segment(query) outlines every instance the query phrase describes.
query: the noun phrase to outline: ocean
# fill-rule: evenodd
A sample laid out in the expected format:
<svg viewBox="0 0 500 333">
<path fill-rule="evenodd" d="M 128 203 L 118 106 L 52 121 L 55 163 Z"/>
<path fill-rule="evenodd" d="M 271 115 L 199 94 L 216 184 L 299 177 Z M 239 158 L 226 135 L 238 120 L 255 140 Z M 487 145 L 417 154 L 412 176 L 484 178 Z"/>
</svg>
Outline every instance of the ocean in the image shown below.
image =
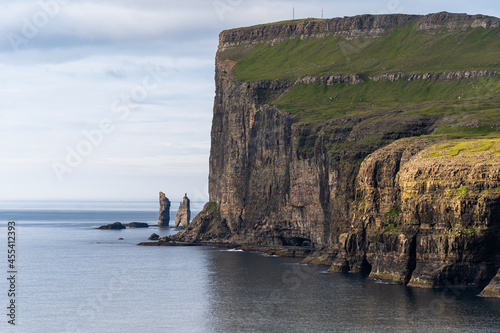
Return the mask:
<svg viewBox="0 0 500 333">
<path fill-rule="evenodd" d="M 138 243 L 144 241 L 154 232 L 162 236 L 174 234 L 176 230 L 159 228 L 115 230 L 96 230 L 98 226 L 116 221 L 157 223 L 159 205 L 155 202 L 0 202 L 0 277 L 0 307 L 2 311 L 0 332 L 291 332 L 500 332 L 500 300 L 477 297 L 475 292 L 449 288 L 438 290 L 411 288 L 366 278 L 357 274 L 328 273 L 327 267 L 302 265 L 300 259 L 279 257 L 209 246 L 183 247 L 139 247 Z M 15 221 L 15 243 L 8 243 L 8 221 Z M 8 250 L 15 248 L 15 261 L 8 262 Z M 12 298 L 14 302 L 14 325 L 10 324 Z M 201 202 L 193 205 L 193 215 L 202 208 Z M 171 215 L 172 226 L 177 203 L 173 203 Z"/>
</svg>

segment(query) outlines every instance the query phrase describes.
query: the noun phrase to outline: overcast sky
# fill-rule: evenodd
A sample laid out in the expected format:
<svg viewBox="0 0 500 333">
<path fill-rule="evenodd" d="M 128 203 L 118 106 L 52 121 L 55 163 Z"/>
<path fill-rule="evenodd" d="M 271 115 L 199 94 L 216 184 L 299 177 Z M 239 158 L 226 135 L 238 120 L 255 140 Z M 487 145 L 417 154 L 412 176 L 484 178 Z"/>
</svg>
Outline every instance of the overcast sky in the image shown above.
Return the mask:
<svg viewBox="0 0 500 333">
<path fill-rule="evenodd" d="M 159 0 L 11 0 L 1 0 L 0 8 L 0 200 L 157 200 L 158 191 L 163 191 L 173 200 L 179 200 L 185 192 L 195 201 L 206 201 L 212 108 L 214 93 L 214 59 L 220 30 L 290 19 L 294 7 L 296 18 L 320 17 L 323 8 L 325 18 L 369 14 L 405 13 L 420 14 L 443 11 L 500 16 L 500 6 L 497 1 L 439 1 L 395 0 L 385 1 L 363 0 L 340 1 L 188 0 L 181 1 Z"/>
</svg>

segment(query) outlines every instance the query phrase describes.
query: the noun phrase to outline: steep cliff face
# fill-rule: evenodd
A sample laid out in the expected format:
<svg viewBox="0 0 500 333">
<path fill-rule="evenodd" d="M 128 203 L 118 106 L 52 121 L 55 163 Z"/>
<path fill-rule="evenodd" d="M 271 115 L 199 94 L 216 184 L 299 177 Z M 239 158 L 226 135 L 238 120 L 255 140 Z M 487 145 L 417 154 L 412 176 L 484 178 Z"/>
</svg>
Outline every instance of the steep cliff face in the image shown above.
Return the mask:
<svg viewBox="0 0 500 333">
<path fill-rule="evenodd" d="M 209 184 L 210 202 L 177 239 L 184 241 L 301 248 L 323 263 L 330 262 L 332 270 L 368 272 L 373 276 L 418 286 L 464 285 L 483 288 L 492 280 L 500 266 L 500 165 L 498 131 L 500 116 L 497 108 L 499 80 L 498 64 L 471 63 L 451 65 L 441 72 L 433 64 L 412 73 L 394 67 L 384 73 L 374 69 L 372 59 L 358 64 L 354 58 L 362 49 L 373 54 L 376 42 L 359 42 L 368 39 L 394 39 L 403 33 L 422 42 L 428 36 L 446 35 L 456 27 L 469 37 L 483 29 L 491 29 L 490 34 L 498 34 L 500 20 L 490 17 L 440 13 L 427 16 L 392 15 L 292 22 L 231 30 L 221 33 L 219 51 L 216 61 L 216 93 L 213 118 Z M 274 74 L 278 79 L 246 80 L 255 74 L 247 64 L 255 64 L 255 71 L 265 69 L 266 64 L 252 58 L 256 52 L 273 52 L 279 48 L 295 49 L 312 42 L 335 45 L 343 43 L 343 49 L 358 48 L 349 59 L 349 68 L 368 67 L 360 72 L 330 72 L 324 68 L 307 71 L 307 76 L 286 58 L 286 65 Z M 285 41 L 294 39 L 292 48 Z"/>
<path fill-rule="evenodd" d="M 356 201 L 357 211 L 353 219 L 361 232 L 341 235 L 340 244 L 342 249 L 333 266 L 343 270 L 346 265 L 350 267 L 360 267 L 366 262 L 370 263 L 372 276 L 378 276 L 417 286 L 442 286 L 447 284 L 484 287 L 496 273 L 498 266 L 500 219 L 500 159 L 496 150 L 500 145 L 499 139 L 469 140 L 463 148 L 461 140 L 436 143 L 436 138 L 399 140 L 371 154 L 363 163 L 358 174 L 356 187 L 358 191 Z M 358 237 L 360 246 L 350 247 L 346 240 L 352 237 Z M 466 152 L 455 155 L 458 146 Z"/>
</svg>

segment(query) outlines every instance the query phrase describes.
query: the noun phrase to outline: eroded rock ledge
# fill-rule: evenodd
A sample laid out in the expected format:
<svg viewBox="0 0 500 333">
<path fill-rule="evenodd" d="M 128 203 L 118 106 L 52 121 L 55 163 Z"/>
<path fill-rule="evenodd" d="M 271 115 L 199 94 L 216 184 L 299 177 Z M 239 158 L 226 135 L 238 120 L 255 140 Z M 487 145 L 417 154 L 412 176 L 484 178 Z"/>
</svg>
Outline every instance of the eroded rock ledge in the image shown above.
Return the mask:
<svg viewBox="0 0 500 333">
<path fill-rule="evenodd" d="M 323 20 L 315 19 L 304 20 L 254 26 L 223 31 L 219 36 L 219 40 L 221 44 L 266 39 L 285 38 L 300 36 L 312 36 L 316 35 L 325 36 L 325 33 L 335 33 L 346 32 L 350 35 L 363 35 L 363 32 L 370 31 L 376 31 L 378 36 L 387 29 L 417 22 L 418 25 L 417 30 L 431 30 L 438 29 L 444 26 L 450 30 L 464 30 L 470 27 L 478 27 L 491 28 L 500 27 L 500 21 L 498 18 L 482 15 L 471 15 L 442 12 L 424 16 L 418 15 L 405 15 L 401 14 L 383 15 L 363 15 L 351 17 L 337 18 L 327 19 Z"/>
<path fill-rule="evenodd" d="M 406 81 L 423 80 L 429 79 L 434 80 L 450 80 L 469 79 L 473 79 L 481 77 L 491 77 L 500 75 L 500 71 L 484 70 L 472 70 L 468 71 L 458 71 L 438 73 L 434 74 L 430 73 L 416 73 L 406 74 L 401 72 L 395 73 L 387 73 L 370 77 L 370 79 L 374 81 L 387 80 L 393 82 L 401 79 Z"/>
<path fill-rule="evenodd" d="M 452 80 L 475 79 L 482 77 L 491 77 L 500 76 L 500 71 L 486 70 L 470 70 L 468 71 L 456 71 L 436 73 L 413 73 L 407 74 L 402 72 L 390 73 L 386 73 L 369 77 L 369 79 L 377 82 L 384 80 L 392 82 L 400 80 L 410 81 L 421 80 Z M 284 81 L 256 81 L 248 83 L 248 87 L 255 89 L 265 89 L 271 91 L 288 88 L 294 85 L 301 84 L 323 83 L 321 84 L 331 85 L 340 83 L 357 84 L 365 83 L 366 81 L 362 79 L 360 75 L 354 74 L 337 74 L 333 75 L 308 75 L 295 80 L 293 83 Z"/>
</svg>

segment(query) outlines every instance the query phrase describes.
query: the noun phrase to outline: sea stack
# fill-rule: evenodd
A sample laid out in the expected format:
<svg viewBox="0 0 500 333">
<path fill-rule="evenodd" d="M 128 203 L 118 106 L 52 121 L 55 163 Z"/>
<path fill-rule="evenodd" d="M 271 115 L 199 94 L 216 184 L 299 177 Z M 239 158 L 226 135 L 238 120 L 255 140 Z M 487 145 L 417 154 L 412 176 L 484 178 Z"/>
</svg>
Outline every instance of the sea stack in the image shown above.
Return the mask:
<svg viewBox="0 0 500 333">
<path fill-rule="evenodd" d="M 161 227 L 167 227 L 169 226 L 170 216 L 170 208 L 171 204 L 169 200 L 165 195 L 163 192 L 159 192 L 159 200 L 160 206 L 158 224 Z"/>
<path fill-rule="evenodd" d="M 187 227 L 190 221 L 190 214 L 191 216 L 190 207 L 190 200 L 187 196 L 187 194 L 186 193 L 181 204 L 180 202 L 180 204 L 179 209 L 176 216 L 175 222 L 175 226 L 177 229 L 181 223 L 183 227 Z"/>
</svg>

